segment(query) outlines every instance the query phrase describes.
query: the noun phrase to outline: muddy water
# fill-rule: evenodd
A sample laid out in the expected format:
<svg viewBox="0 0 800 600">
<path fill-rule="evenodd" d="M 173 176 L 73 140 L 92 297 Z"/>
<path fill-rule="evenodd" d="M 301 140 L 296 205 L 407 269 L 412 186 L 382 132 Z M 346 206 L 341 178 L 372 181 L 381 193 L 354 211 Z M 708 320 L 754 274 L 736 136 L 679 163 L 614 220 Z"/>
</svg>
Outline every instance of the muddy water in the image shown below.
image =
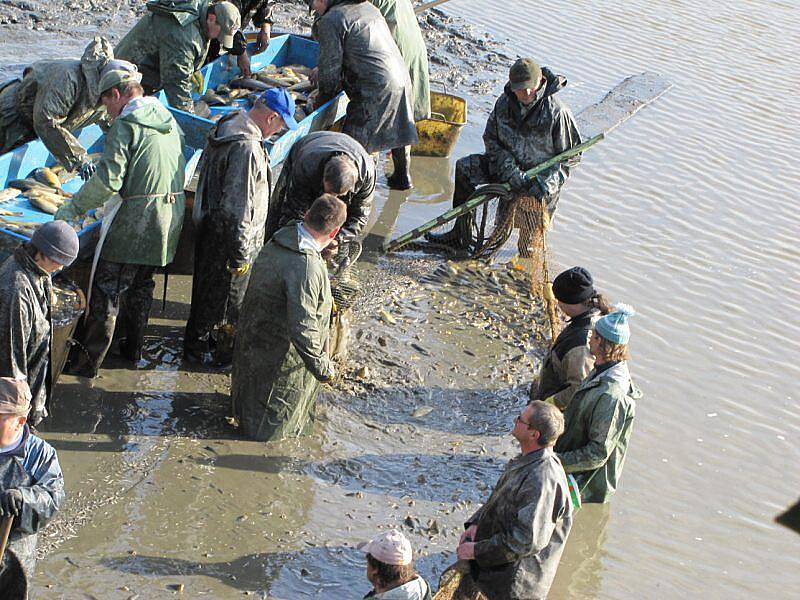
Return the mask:
<svg viewBox="0 0 800 600">
<path fill-rule="evenodd" d="M 645 392 L 622 488 L 610 507 L 589 507 L 580 512 L 551 597 L 788 597 L 798 585 L 797 543 L 793 535 L 770 524 L 773 514 L 799 493 L 794 436 L 800 425 L 800 412 L 789 386 L 796 378 L 797 322 L 790 311 L 798 296 L 795 201 L 790 179 L 799 104 L 789 83 L 798 79 L 789 3 L 678 4 L 628 3 L 623 14 L 594 1 L 547 8 L 544 30 L 525 3 L 488 2 L 477 15 L 469 2 L 454 0 L 440 16 L 458 14 L 507 41 L 504 52 L 533 54 L 567 75 L 572 85 L 563 95 L 577 108 L 596 100 L 623 77 L 648 69 L 673 78 L 676 88 L 587 155 L 565 193 L 551 241 L 559 265 L 585 264 L 611 295 L 637 305 L 634 373 Z M 420 554 L 419 569 L 434 581 L 451 559 L 460 524 L 483 499 L 514 448 L 506 433 L 541 352 L 540 313 L 513 273 L 441 267 L 439 260 L 407 253 L 390 260 L 369 252 L 360 260 L 366 298 L 354 316 L 352 354 L 344 381 L 325 395 L 314 437 L 267 446 L 241 440 L 227 424 L 227 376 L 191 370 L 180 361 L 180 342 L 189 299 L 187 278 L 171 277 L 167 311 L 154 310 L 145 359 L 136 372 L 112 361 L 92 384 L 66 377 L 44 434 L 60 451 L 71 501 L 43 539 L 36 598 L 170 598 L 184 585 L 183 598 L 359 598 L 368 590 L 355 544 L 389 525 L 404 527 Z M 414 161 L 415 190 L 407 195 L 380 188 L 369 241 L 377 244 L 388 231 L 403 231 L 442 210 L 451 196 L 453 159 Z M 500 81 L 490 67 L 456 93 L 486 88 L 493 91 L 470 97 L 471 123 L 463 132 L 454 156 L 480 150 L 482 125 Z M 8 72 L 19 67 L 19 44 L 30 46 L 31 37 L 15 32 L 0 47 Z M 74 55 L 83 44 L 72 35 L 46 34 L 47 41 Z M 455 51 L 454 63 L 470 67 L 471 58 Z"/>
</svg>

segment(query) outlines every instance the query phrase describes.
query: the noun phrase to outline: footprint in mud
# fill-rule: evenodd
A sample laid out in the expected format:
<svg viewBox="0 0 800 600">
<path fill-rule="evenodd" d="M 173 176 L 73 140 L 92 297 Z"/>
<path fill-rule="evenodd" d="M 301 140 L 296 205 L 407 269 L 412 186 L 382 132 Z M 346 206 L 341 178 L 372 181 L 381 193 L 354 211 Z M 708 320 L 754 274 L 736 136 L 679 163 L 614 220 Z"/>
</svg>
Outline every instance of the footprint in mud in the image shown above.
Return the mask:
<svg viewBox="0 0 800 600">
<path fill-rule="evenodd" d="M 311 465 L 308 470 L 309 474 L 318 479 L 341 487 L 348 490 L 393 496 L 397 498 L 409 497 L 416 500 L 451 503 L 463 501 L 482 502 L 487 494 L 487 486 L 475 482 L 496 481 L 506 461 L 488 456 L 428 455 L 396 455 L 367 455 L 330 461 Z"/>
</svg>

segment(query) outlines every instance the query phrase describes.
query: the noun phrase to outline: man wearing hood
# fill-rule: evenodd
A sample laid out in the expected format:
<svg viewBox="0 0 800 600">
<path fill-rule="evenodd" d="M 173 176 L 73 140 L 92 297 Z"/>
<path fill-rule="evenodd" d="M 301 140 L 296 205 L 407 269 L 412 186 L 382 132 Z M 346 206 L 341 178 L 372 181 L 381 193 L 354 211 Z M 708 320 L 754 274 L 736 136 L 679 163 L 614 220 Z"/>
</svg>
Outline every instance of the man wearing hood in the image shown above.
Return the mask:
<svg viewBox="0 0 800 600">
<path fill-rule="evenodd" d="M 274 441 L 307 433 L 313 425 L 319 382 L 331 382 L 335 372 L 327 351 L 331 314 L 333 304 L 326 265 L 321 253 L 336 236 L 346 216 L 346 205 L 333 195 L 324 194 L 315 201 L 306 213 L 302 222 L 292 223 L 276 232 L 258 255 L 244 300 L 234 354 L 231 390 L 233 413 L 246 436 L 261 441 Z"/>
<path fill-rule="evenodd" d="M 234 335 L 240 308 L 249 279 L 251 265 L 263 243 L 271 185 L 270 159 L 262 142 L 286 126 L 293 130 L 298 126 L 294 118 L 295 105 L 291 95 L 283 89 L 269 89 L 261 95 L 250 111 L 233 112 L 221 119 L 210 132 L 199 168 L 200 175 L 193 212 L 197 225 L 191 311 L 185 331 L 184 354 L 190 361 L 208 364 L 214 360 L 219 366 L 230 363 Z"/>
<path fill-rule="evenodd" d="M 573 477 L 583 503 L 606 503 L 618 487 L 631 434 L 635 414 L 636 400 L 642 397 L 641 391 L 633 384 L 628 367 L 630 330 L 628 320 L 634 313 L 630 307 L 621 304 L 616 306 L 616 310 L 600 318 L 596 323 L 589 345 L 595 360 L 594 368 L 578 387 L 564 413 L 565 431 L 554 447 L 567 473 Z"/>
<path fill-rule="evenodd" d="M 311 0 L 309 3 L 319 17 L 315 25 L 316 36 L 320 46 L 318 68 L 319 106 L 331 99 L 343 89 L 348 94 L 349 102 L 342 132 L 356 139 L 370 154 L 416 144 L 418 140 L 414 119 L 412 86 L 408 70 L 384 18 L 376 7 L 364 0 Z"/>
<path fill-rule="evenodd" d="M 5 153 L 33 139 L 38 136 L 48 149 L 68 171 L 77 171 L 84 180 L 88 179 L 95 170 L 86 150 L 71 132 L 101 120 L 106 115 L 100 102 L 98 86 L 102 70 L 114 56 L 110 43 L 104 37 L 95 37 L 86 48 L 80 60 L 66 59 L 37 61 L 26 69 L 22 80 L 17 79 L 0 85 L 0 153 Z"/>
<path fill-rule="evenodd" d="M 488 119 L 483 136 L 485 153 L 465 156 L 457 161 L 453 199 L 453 207 L 463 204 L 478 186 L 489 183 L 506 183 L 517 197 L 527 196 L 545 202 L 551 217 L 555 210 L 560 190 L 568 178 L 570 171 L 580 160 L 576 157 L 555 165 L 531 179 L 527 176 L 526 171 L 551 158 L 580 144 L 581 140 L 572 112 L 554 95 L 566 86 L 566 79 L 547 68 L 541 68 L 533 59 L 523 58 L 516 61 L 510 70 L 509 80 Z M 473 216 L 469 215 L 459 219 L 451 231 L 441 234 L 429 234 L 425 237 L 432 242 L 468 249 L 472 241 Z"/>
<path fill-rule="evenodd" d="M 184 204 L 184 177 L 183 134 L 168 109 L 153 97 L 144 97 L 136 70 L 111 69 L 104 73 L 100 83 L 101 99 L 113 121 L 97 171 L 83 187 L 56 214 L 57 219 L 71 220 L 109 201 L 103 220 L 105 236 L 98 245 L 99 258 L 91 287 L 88 314 L 80 324 L 70 356 L 69 372 L 80 376 L 95 377 L 111 344 L 121 304 L 125 307 L 119 322 L 122 327 L 120 349 L 122 356 L 134 362 L 139 360 L 152 300 L 154 269 L 170 264 L 174 256 L 183 222 Z"/>
<path fill-rule="evenodd" d="M 71 264 L 78 256 L 79 244 L 77 234 L 68 224 L 61 221 L 51 221 L 43 225 L 36 231 L 31 240 L 20 245 L 0 268 L 0 375 L 26 380 L 32 396 L 29 422 L 36 426 L 48 414 L 47 406 L 52 390 L 51 360 L 52 320 L 52 305 L 53 289 L 51 276 L 62 268 Z"/>
<path fill-rule="evenodd" d="M 222 47 L 229 48 L 233 46 L 233 35 L 242 26 L 238 9 L 229 2 L 213 3 L 209 0 L 153 0 L 147 3 L 148 12 L 125 36 L 115 48 L 116 57 L 135 63 L 142 73 L 142 85 L 148 94 L 163 88 L 170 106 L 193 113 L 192 88 L 192 77 L 204 63 L 211 39 L 218 39 Z"/>
</svg>

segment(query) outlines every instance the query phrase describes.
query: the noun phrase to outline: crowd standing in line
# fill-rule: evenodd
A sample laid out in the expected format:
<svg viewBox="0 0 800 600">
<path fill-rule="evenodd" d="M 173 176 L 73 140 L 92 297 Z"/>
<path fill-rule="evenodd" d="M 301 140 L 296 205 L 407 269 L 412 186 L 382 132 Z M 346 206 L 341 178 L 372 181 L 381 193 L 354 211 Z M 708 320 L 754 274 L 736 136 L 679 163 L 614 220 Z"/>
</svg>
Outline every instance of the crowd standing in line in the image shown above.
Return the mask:
<svg viewBox="0 0 800 600">
<path fill-rule="evenodd" d="M 203 154 L 192 216 L 197 228 L 191 314 L 186 327 L 184 352 L 188 360 L 225 366 L 232 362 L 231 397 L 235 418 L 246 436 L 266 441 L 301 435 L 312 428 L 319 384 L 333 381 L 336 371 L 328 350 L 333 303 L 327 265 L 344 243 L 361 240 L 372 208 L 376 179 L 376 153 L 391 150 L 394 164 L 389 187 L 410 189 L 410 146 L 418 141 L 414 122 L 430 115 L 427 52 L 410 0 L 308 0 L 317 17 L 313 30 L 320 45 L 317 78 L 320 104 L 344 90 L 350 98 L 342 132 L 313 132 L 294 144 L 274 188 L 264 140 L 284 128 L 296 128 L 294 101 L 285 90 L 270 89 L 258 97 L 250 111 L 234 111 L 212 127 Z M 0 516 L 15 517 L 12 545 L 32 575 L 37 533 L 64 501 L 64 484 L 55 451 L 29 428 L 46 416 L 50 391 L 51 275 L 77 259 L 79 244 L 73 229 L 65 221 L 106 205 L 89 290 L 88 313 L 77 332 L 67 371 L 83 377 L 95 377 L 117 333 L 121 356 L 135 362 L 140 358 L 154 289 L 153 272 L 173 261 L 184 218 L 185 159 L 183 133 L 170 112 L 151 93 L 162 88 L 171 106 L 192 112 L 192 84 L 210 53 L 231 52 L 246 75 L 251 66 L 241 25 L 251 21 L 259 29 L 255 53 L 268 46 L 272 13 L 269 1 L 152 0 L 147 13 L 112 51 L 106 39 L 94 38 L 79 61 L 39 61 L 27 69 L 23 77 L 0 86 L 0 143 L 5 152 L 38 135 L 61 163 L 87 180 L 82 189 L 0 267 L 0 376 Z M 472 578 L 489 599 L 544 598 L 548 593 L 579 502 L 607 502 L 618 487 L 639 396 L 628 369 L 631 308 L 622 305 L 612 309 L 584 268 L 574 267 L 555 277 L 552 290 L 568 322 L 549 351 L 511 432 L 521 453 L 509 462 L 486 503 L 467 521 L 455 554 L 470 565 Z M 526 170 L 581 142 L 570 110 L 556 96 L 567 80 L 526 57 L 511 65 L 508 83 L 489 116 L 484 133 L 485 152 L 461 158 L 456 165 L 454 205 L 462 204 L 481 183 L 508 183 L 517 197 L 534 196 L 552 212 L 577 157 L 530 178 Z M 431 599 L 431 588 L 414 570 L 411 544 L 394 529 L 364 544 L 371 598 L 419 600 Z M 92 160 L 72 132 L 96 120 L 108 127 L 102 158 Z M 465 215 L 449 233 L 431 238 L 442 243 L 469 245 L 472 219 Z"/>
</svg>

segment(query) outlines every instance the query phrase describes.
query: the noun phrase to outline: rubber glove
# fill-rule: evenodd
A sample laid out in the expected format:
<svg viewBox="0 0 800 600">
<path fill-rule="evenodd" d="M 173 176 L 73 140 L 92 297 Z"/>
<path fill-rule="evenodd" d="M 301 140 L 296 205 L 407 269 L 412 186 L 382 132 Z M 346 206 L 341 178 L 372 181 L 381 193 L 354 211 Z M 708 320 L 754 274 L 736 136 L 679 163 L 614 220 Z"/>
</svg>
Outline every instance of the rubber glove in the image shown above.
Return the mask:
<svg viewBox="0 0 800 600">
<path fill-rule="evenodd" d="M 97 169 L 96 165 L 92 161 L 88 160 L 81 165 L 78 171 L 80 178 L 84 181 L 88 181 L 91 177 L 95 173 Z"/>
<path fill-rule="evenodd" d="M 517 193 L 527 193 L 531 185 L 531 182 L 527 175 L 524 171 L 518 170 L 511 177 L 508 182 L 511 190 Z"/>
<path fill-rule="evenodd" d="M 250 267 L 250 263 L 246 263 L 238 267 L 227 266 L 227 270 L 235 277 L 240 277 L 245 275 L 249 271 Z"/>
<path fill-rule="evenodd" d="M 7 489 L 0 494 L 0 516 L 8 517 L 9 516 L 17 516 L 20 514 L 23 504 L 23 497 L 21 491 L 17 489 Z"/>
<path fill-rule="evenodd" d="M 203 74 L 199 71 L 195 71 L 191 77 L 192 87 L 193 91 L 199 94 L 203 93 L 205 82 Z"/>
</svg>

